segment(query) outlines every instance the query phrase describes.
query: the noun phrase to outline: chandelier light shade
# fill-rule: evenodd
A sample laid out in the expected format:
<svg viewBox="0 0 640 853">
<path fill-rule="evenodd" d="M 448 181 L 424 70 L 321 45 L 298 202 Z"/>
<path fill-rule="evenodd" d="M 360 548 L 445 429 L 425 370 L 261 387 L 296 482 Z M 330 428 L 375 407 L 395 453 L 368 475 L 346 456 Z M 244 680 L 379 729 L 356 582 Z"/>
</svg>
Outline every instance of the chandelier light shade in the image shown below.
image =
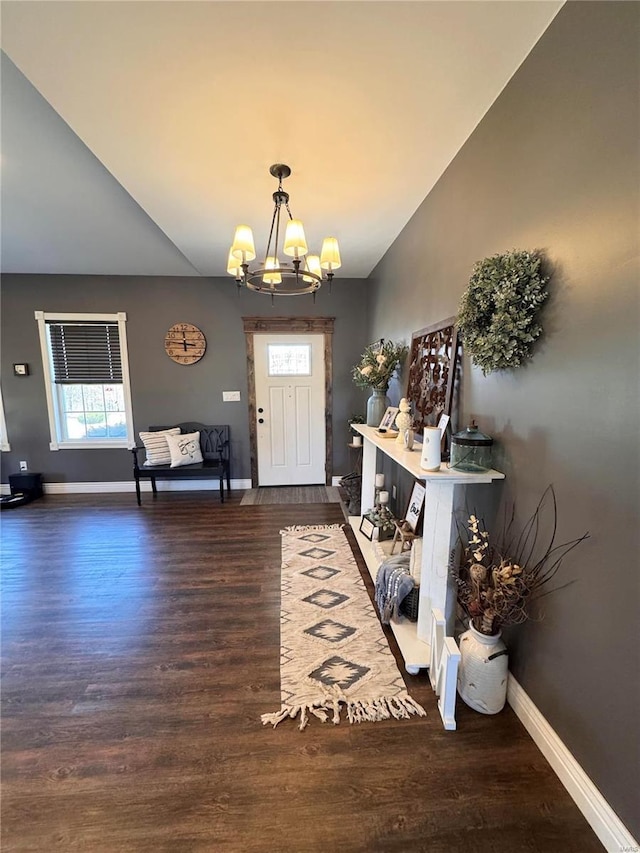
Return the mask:
<svg viewBox="0 0 640 853">
<path fill-rule="evenodd" d="M 289 205 L 289 194 L 282 189 L 282 181 L 291 174 L 291 168 L 284 164 L 275 164 L 270 167 L 270 174 L 278 179 L 278 189 L 272 195 L 274 206 L 270 231 L 263 262 L 251 269 L 249 264 L 257 258 L 251 227 L 244 225 L 237 225 L 227 264 L 227 273 L 235 277 L 238 287 L 244 286 L 253 291 L 273 296 L 283 296 L 315 293 L 326 279 L 331 284 L 335 272 L 341 265 L 338 242 L 335 237 L 325 237 L 320 255 L 310 254 L 302 221 L 293 218 Z M 286 210 L 285 225 L 281 221 L 282 207 Z M 280 255 L 287 259 L 281 262 Z"/>
<path fill-rule="evenodd" d="M 329 274 L 334 269 L 338 269 L 341 265 L 340 253 L 337 239 L 333 237 L 328 237 L 324 239 L 320 258 L 320 264 L 322 269 L 327 270 Z"/>
<path fill-rule="evenodd" d="M 246 225 L 239 225 L 236 228 L 232 250 L 234 257 L 244 263 L 255 259 L 256 256 L 252 232 L 250 227 Z"/>
</svg>

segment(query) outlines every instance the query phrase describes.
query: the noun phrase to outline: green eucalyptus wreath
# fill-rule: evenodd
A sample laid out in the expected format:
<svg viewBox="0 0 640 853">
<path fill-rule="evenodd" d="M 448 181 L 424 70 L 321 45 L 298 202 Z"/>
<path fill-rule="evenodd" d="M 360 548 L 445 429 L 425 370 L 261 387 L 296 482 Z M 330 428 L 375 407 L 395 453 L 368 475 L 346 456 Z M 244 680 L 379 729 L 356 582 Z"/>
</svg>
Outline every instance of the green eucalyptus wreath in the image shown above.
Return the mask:
<svg viewBox="0 0 640 853">
<path fill-rule="evenodd" d="M 542 259 L 535 253 L 516 250 L 483 259 L 475 264 L 469 284 L 461 299 L 457 320 L 457 325 L 463 339 L 465 349 L 475 364 L 480 367 L 485 375 L 497 370 L 516 367 L 531 356 L 532 345 L 542 332 L 542 327 L 536 320 L 539 309 L 547 297 L 546 285 L 549 279 L 540 272 Z"/>
</svg>

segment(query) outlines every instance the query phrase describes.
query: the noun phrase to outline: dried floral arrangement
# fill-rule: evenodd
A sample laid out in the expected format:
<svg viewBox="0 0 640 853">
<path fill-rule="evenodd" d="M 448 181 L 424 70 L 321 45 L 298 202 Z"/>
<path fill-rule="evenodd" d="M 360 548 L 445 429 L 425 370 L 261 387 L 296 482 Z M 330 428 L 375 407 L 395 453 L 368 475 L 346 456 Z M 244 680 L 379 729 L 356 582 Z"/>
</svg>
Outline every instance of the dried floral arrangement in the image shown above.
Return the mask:
<svg viewBox="0 0 640 853">
<path fill-rule="evenodd" d="M 543 330 L 537 319 L 538 311 L 547 297 L 546 285 L 549 278 L 541 273 L 541 257 L 535 253 L 516 250 L 486 258 L 476 263 L 468 286 L 462 297 L 456 322 L 464 343 L 465 350 L 486 375 L 496 370 L 516 367 L 531 356 L 533 344 Z"/>
<path fill-rule="evenodd" d="M 367 389 L 372 388 L 387 391 L 390 380 L 397 369 L 404 361 L 408 352 L 408 347 L 403 344 L 395 344 L 391 341 L 386 341 L 382 340 L 366 347 L 359 363 L 352 368 L 352 374 L 353 380 L 358 387 Z"/>
<path fill-rule="evenodd" d="M 589 537 L 588 532 L 573 540 L 555 546 L 557 527 L 557 503 L 553 487 L 549 486 L 545 491 L 536 509 L 518 535 L 514 530 L 515 507 L 512 507 L 510 518 L 505 520 L 504 531 L 497 544 L 492 544 L 482 522 L 473 514 L 469 517 L 466 529 L 459 530 L 462 547 L 461 558 L 453 573 L 458 589 L 458 600 L 475 630 L 487 635 L 496 635 L 503 627 L 522 623 L 531 617 L 530 605 L 536 600 L 565 586 L 549 588 L 548 584 L 553 580 L 567 554 Z M 548 510 L 550 534 L 541 544 L 541 527 Z"/>
</svg>

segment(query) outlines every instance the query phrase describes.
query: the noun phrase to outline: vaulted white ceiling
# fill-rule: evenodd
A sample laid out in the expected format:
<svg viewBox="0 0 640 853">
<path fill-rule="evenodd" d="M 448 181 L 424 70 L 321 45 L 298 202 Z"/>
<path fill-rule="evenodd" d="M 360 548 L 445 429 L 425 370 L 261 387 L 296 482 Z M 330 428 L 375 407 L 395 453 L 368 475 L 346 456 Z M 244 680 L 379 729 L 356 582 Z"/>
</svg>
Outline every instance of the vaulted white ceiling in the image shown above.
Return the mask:
<svg viewBox="0 0 640 853">
<path fill-rule="evenodd" d="M 304 220 L 308 242 L 319 249 L 323 235 L 338 236 L 343 258 L 342 277 L 367 277 L 562 6 L 561 0 L 526 2 L 359 0 L 269 2 L 162 0 L 122 2 L 10 2 L 2 2 L 2 271 L 95 274 L 225 275 L 228 250 L 236 223 L 252 225 L 259 255 L 266 241 L 276 183 L 267 170 L 272 163 L 287 162 L 294 172 L 285 183 L 294 216 Z"/>
</svg>

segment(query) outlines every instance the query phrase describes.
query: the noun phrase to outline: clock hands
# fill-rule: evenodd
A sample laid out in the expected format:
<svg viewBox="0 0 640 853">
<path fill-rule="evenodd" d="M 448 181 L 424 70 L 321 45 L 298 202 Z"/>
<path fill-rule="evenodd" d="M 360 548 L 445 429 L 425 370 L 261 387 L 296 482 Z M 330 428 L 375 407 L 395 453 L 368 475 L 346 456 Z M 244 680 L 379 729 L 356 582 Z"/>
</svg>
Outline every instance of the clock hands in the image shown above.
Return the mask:
<svg viewBox="0 0 640 853">
<path fill-rule="evenodd" d="M 191 343 L 187 342 L 186 335 L 183 331 L 183 339 L 182 343 L 185 351 L 186 352 L 188 347 L 194 347 L 198 346 L 194 343 Z"/>
</svg>

